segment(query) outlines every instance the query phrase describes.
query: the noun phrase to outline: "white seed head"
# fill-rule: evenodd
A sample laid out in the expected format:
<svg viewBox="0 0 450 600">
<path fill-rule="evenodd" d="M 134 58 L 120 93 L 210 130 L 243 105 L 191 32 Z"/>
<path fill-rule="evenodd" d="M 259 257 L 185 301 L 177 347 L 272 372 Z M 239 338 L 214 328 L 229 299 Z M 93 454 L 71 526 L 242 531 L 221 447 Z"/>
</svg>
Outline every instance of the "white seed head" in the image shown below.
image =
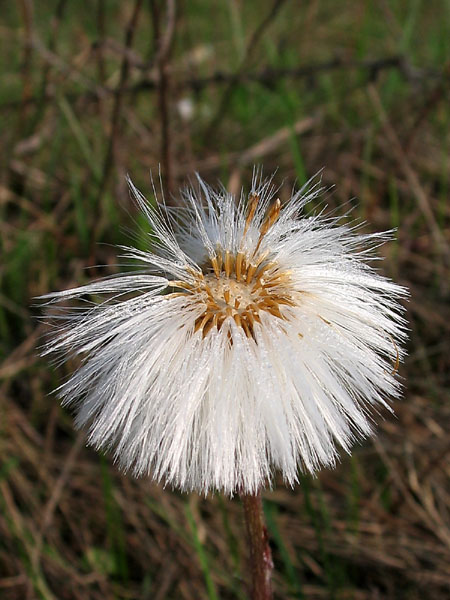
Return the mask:
<svg viewBox="0 0 450 600">
<path fill-rule="evenodd" d="M 294 193 L 284 207 L 274 196 L 272 184 L 255 176 L 250 196 L 237 200 L 224 190 L 214 192 L 198 177 L 199 191 L 184 191 L 184 208 L 151 207 L 130 182 L 132 192 L 149 221 L 153 233 L 148 252 L 126 247 L 126 256 L 138 260 L 142 269 L 97 281 L 75 289 L 43 296 L 49 303 L 107 293 L 107 300 L 71 312 L 63 308 L 61 327 L 45 348 L 44 353 L 58 353 L 64 358 L 78 356 L 82 365 L 58 390 L 63 402 L 76 408 L 76 426 L 88 428 L 90 445 L 112 451 L 118 464 L 138 476 L 147 475 L 184 490 L 254 493 L 269 482 L 278 470 L 288 484 L 294 485 L 301 470 L 313 472 L 323 466 L 335 465 L 338 446 L 348 452 L 355 441 L 372 433 L 372 412 L 400 394 L 400 385 L 395 376 L 405 337 L 405 325 L 398 299 L 407 295 L 406 290 L 378 274 L 366 263 L 374 247 L 389 238 L 389 234 L 360 234 L 357 226 L 343 226 L 336 217 L 302 216 L 303 207 L 322 192 L 317 183 Z"/>
</svg>

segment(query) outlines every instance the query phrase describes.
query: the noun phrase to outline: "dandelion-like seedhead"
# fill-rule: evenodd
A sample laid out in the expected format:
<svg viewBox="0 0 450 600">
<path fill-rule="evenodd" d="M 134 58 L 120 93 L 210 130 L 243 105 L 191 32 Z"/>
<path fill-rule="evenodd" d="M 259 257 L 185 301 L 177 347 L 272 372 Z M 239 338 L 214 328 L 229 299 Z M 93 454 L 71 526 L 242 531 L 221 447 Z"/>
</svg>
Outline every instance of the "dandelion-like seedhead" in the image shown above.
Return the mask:
<svg viewBox="0 0 450 600">
<path fill-rule="evenodd" d="M 288 484 L 295 484 L 301 470 L 310 471 L 335 464 L 339 446 L 348 452 L 354 442 L 372 433 L 372 412 L 400 394 L 400 385 L 395 377 L 405 335 L 405 324 L 398 301 L 407 291 L 379 274 L 366 263 L 374 248 L 390 237 L 389 233 L 362 234 L 356 225 L 342 226 L 338 217 L 302 216 L 305 205 L 322 192 L 317 182 L 295 193 L 283 207 L 276 197 L 271 178 L 263 181 L 256 173 L 249 196 L 236 199 L 224 189 L 212 190 L 198 177 L 198 190 L 188 189 L 183 194 L 183 207 L 175 209 L 150 205 L 130 181 L 132 193 L 151 226 L 148 251 L 125 247 L 126 257 L 139 261 L 141 269 L 107 278 L 73 289 L 42 297 L 51 302 L 108 294 L 107 300 L 73 311 L 63 310 L 61 327 L 43 351 L 81 359 L 81 366 L 58 390 L 63 402 L 76 408 L 76 426 L 89 428 L 88 442 L 97 448 L 110 449 L 119 465 L 138 476 L 148 475 L 184 490 L 253 493 L 271 481 L 274 472 L 279 470 Z"/>
</svg>

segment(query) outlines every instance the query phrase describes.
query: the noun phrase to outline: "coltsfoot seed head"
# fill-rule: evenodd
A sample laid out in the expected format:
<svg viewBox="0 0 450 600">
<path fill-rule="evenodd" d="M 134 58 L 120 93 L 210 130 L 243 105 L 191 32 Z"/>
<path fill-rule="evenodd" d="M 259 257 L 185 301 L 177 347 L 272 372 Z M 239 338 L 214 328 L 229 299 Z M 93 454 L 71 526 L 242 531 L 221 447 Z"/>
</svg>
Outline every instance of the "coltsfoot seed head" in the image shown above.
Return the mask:
<svg viewBox="0 0 450 600">
<path fill-rule="evenodd" d="M 284 207 L 274 195 L 271 179 L 263 181 L 256 175 L 247 201 L 242 193 L 238 200 L 223 190 L 215 192 L 198 177 L 199 191 L 185 190 L 183 208 L 151 207 L 131 183 L 130 187 L 153 232 L 148 252 L 126 247 L 126 256 L 141 263 L 141 270 L 110 277 L 74 289 L 44 296 L 49 303 L 105 293 L 110 300 L 73 312 L 65 311 L 60 331 L 48 344 L 43 352 L 82 357 L 82 365 L 58 391 L 64 402 L 77 408 L 77 426 L 89 428 L 89 442 L 98 448 L 111 449 L 118 464 L 136 475 L 148 475 L 185 490 L 253 493 L 271 481 L 274 472 L 279 470 L 288 484 L 296 483 L 300 470 L 315 471 L 323 465 L 335 465 L 338 445 L 348 452 L 353 442 L 372 433 L 371 407 L 386 406 L 388 397 L 398 397 L 401 388 L 395 376 L 402 354 L 401 344 L 405 337 L 405 325 L 398 299 L 407 295 L 406 290 L 378 274 L 367 262 L 372 248 L 389 238 L 391 234 L 360 234 L 357 226 L 340 225 L 339 218 L 320 215 L 302 216 L 303 207 L 323 191 L 314 183 L 293 194 Z"/>
</svg>

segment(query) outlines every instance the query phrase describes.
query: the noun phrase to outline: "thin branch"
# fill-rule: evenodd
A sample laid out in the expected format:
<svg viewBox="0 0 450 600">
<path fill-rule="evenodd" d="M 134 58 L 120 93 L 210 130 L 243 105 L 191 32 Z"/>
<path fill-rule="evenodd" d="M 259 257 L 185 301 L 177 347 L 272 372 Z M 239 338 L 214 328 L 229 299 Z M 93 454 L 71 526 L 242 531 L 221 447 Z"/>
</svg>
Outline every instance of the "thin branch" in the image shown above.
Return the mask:
<svg viewBox="0 0 450 600">
<path fill-rule="evenodd" d="M 416 82 L 432 80 L 441 81 L 448 80 L 448 74 L 432 69 L 418 69 L 412 66 L 401 56 L 395 55 L 381 58 L 370 61 L 351 61 L 335 58 L 324 62 L 293 68 L 266 68 L 256 72 L 243 72 L 236 79 L 236 74 L 222 71 L 216 71 L 207 77 L 197 78 L 190 78 L 172 82 L 178 91 L 189 89 L 198 92 L 211 85 L 225 85 L 234 80 L 236 84 L 257 83 L 270 87 L 276 85 L 279 80 L 284 79 L 298 80 L 305 79 L 313 82 L 316 75 L 340 70 L 344 71 L 361 70 L 366 71 L 366 80 L 370 82 L 375 81 L 383 71 L 393 69 L 398 71 L 407 81 Z M 157 72 L 129 87 L 125 87 L 122 93 L 133 95 L 140 92 L 153 91 L 158 90 L 158 83 Z M 98 89 L 93 89 L 93 82 L 88 81 L 90 91 L 80 94 L 67 94 L 66 98 L 71 102 L 79 98 L 84 101 L 97 100 L 99 95 L 115 94 L 116 90 L 105 87 L 98 86 Z M 143 69 L 144 62 L 136 58 L 130 50 L 121 49 L 120 54 L 128 56 L 130 65 L 138 69 Z M 16 108 L 19 101 L 10 101 L 0 105 L 1 109 Z M 58 57 L 49 55 L 48 51 L 42 54 L 41 58 L 56 63 Z M 55 66 L 67 73 L 69 68 L 61 64 Z M 54 94 L 48 92 L 46 99 L 54 98 Z M 38 98 L 34 97 L 28 100 L 29 103 L 35 102 Z M 81 75 L 77 73 L 80 83 L 86 83 L 81 80 Z M 44 51 L 42 44 L 39 51 Z"/>
<path fill-rule="evenodd" d="M 129 63 L 126 53 L 122 61 L 119 84 L 115 94 L 115 100 L 111 120 L 111 128 L 107 150 L 103 166 L 102 175 L 97 197 L 95 225 L 93 229 L 93 240 L 96 239 L 100 219 L 102 198 L 108 183 L 110 174 L 114 160 L 116 142 L 119 136 L 123 95 L 129 72 Z M 133 12 L 127 27 L 125 35 L 125 48 L 131 47 L 136 29 L 139 14 L 142 6 L 143 0 L 136 0 Z"/>
<path fill-rule="evenodd" d="M 161 35 L 160 26 L 160 8 L 157 0 L 151 0 L 151 4 L 153 19 L 154 36 L 156 44 L 156 50 L 155 55 L 148 67 L 155 65 L 158 72 L 158 79 L 159 107 L 161 119 L 161 156 L 166 192 L 169 197 L 174 188 L 173 181 L 172 156 L 170 120 L 170 109 L 169 104 L 170 92 L 170 78 L 168 65 L 175 29 L 176 9 L 175 0 L 167 0 L 166 19 L 167 24 L 165 30 L 164 35 Z"/>
<path fill-rule="evenodd" d="M 432 236 L 438 248 L 448 257 L 449 255 L 449 246 L 439 227 L 426 194 L 421 185 L 416 173 L 412 167 L 404 151 L 401 143 L 384 109 L 378 92 L 372 83 L 368 88 L 369 97 L 374 107 L 377 112 L 387 138 L 400 167 L 403 171 L 412 192 L 417 200 L 418 206 L 428 225 Z"/>
<path fill-rule="evenodd" d="M 159 65 L 167 63 L 172 47 L 175 30 L 176 16 L 176 4 L 175 0 L 167 0 L 166 21 L 166 27 L 163 35 L 160 37 L 159 27 L 159 23 L 155 25 L 158 29 L 158 36 L 156 39 L 157 45 L 155 54 L 149 62 L 144 65 L 144 69 L 148 71 L 155 65 Z M 152 10 L 155 10 L 156 4 L 155 0 L 151 0 Z"/>
<path fill-rule="evenodd" d="M 106 79 L 105 60 L 104 62 L 103 50 L 105 35 L 105 4 L 104 0 L 97 0 L 97 8 L 96 19 L 98 35 L 98 40 L 96 44 L 97 67 L 98 77 L 101 85 L 104 85 Z"/>
<path fill-rule="evenodd" d="M 32 56 L 33 46 L 32 42 L 33 36 L 33 4 L 32 0 L 20 0 L 19 4 L 22 14 L 24 26 L 24 41 L 23 60 L 21 68 L 23 85 L 22 86 L 22 94 L 21 109 L 19 113 L 19 128 L 23 128 L 27 111 L 28 104 L 32 94 L 33 85 L 32 80 Z"/>
<path fill-rule="evenodd" d="M 420 111 L 410 128 L 410 132 L 405 144 L 405 153 L 408 155 L 415 140 L 420 131 L 422 123 L 426 122 L 431 111 L 441 102 L 447 100 L 450 86 L 450 61 L 444 67 L 442 75 L 435 84 L 432 89 L 428 92 L 428 96 Z"/>
<path fill-rule="evenodd" d="M 48 50 L 54 55 L 57 47 L 58 37 L 60 29 L 59 26 L 63 17 L 67 2 L 67 0 L 59 0 L 51 19 L 50 28 L 50 32 L 48 42 Z M 40 104 L 41 108 L 45 106 L 45 102 L 49 77 L 53 64 L 49 61 L 45 61 L 42 78 L 40 95 L 41 99 Z"/>
<path fill-rule="evenodd" d="M 85 436 L 83 432 L 79 432 L 77 437 L 63 465 L 63 468 L 54 486 L 53 486 L 51 495 L 44 508 L 42 513 L 38 531 L 31 556 L 31 560 L 34 567 L 38 569 L 45 536 L 48 529 L 51 524 L 54 513 L 59 503 L 76 462 L 78 456 L 85 444 Z"/>
<path fill-rule="evenodd" d="M 258 44 L 260 39 L 267 28 L 272 23 L 285 1 L 286 0 L 275 0 L 269 12 L 256 29 L 251 37 L 240 65 L 229 81 L 228 85 L 223 94 L 219 107 L 206 132 L 205 137 L 207 139 L 211 136 L 222 118 L 228 107 L 235 87 L 238 82 L 240 77 L 247 67 Z"/>
</svg>

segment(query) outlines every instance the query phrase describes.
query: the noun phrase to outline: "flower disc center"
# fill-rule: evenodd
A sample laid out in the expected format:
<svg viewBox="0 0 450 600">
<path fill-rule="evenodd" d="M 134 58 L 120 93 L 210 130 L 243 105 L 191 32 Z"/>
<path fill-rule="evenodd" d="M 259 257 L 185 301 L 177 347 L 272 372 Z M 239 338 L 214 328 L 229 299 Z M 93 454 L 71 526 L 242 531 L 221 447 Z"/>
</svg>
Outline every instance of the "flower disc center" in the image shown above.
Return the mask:
<svg viewBox="0 0 450 600">
<path fill-rule="evenodd" d="M 206 281 L 218 307 L 225 311 L 229 306 L 234 310 L 242 311 L 254 302 L 254 296 L 249 285 L 243 282 L 238 282 L 234 279 L 222 277 L 217 279 L 213 276 L 206 276 Z"/>
<path fill-rule="evenodd" d="M 281 306 L 293 306 L 293 291 L 291 287 L 289 273 L 280 269 L 276 263 L 261 259 L 252 261 L 239 252 L 235 255 L 227 254 L 211 261 L 211 266 L 206 275 L 198 274 L 195 289 L 198 295 L 199 302 L 204 306 L 204 312 L 196 319 L 194 331 L 202 331 L 204 338 L 214 326 L 219 330 L 227 318 L 232 318 L 238 327 L 242 327 L 248 337 L 254 337 L 254 325 L 261 322 L 260 315 L 261 311 L 265 311 L 280 319 L 285 319 L 286 315 L 281 311 Z"/>
<path fill-rule="evenodd" d="M 270 260 L 270 251 L 262 245 L 264 238 L 279 217 L 281 204 L 278 198 L 269 209 L 265 218 L 259 227 L 259 237 L 251 252 L 223 250 L 219 244 L 214 252 L 210 254 L 208 263 L 199 270 L 190 269 L 190 273 L 194 278 L 194 282 L 173 281 L 172 286 L 185 290 L 180 294 L 194 296 L 203 308 L 203 312 L 195 321 L 194 332 L 201 331 L 204 337 L 214 328 L 220 330 L 226 319 L 232 318 L 238 327 L 243 328 L 247 336 L 255 338 L 254 327 L 255 323 L 261 323 L 260 312 L 265 311 L 280 319 L 287 319 L 281 307 L 295 307 L 294 296 L 296 295 L 292 288 L 290 273 L 280 267 L 277 263 Z M 248 232 L 256 213 L 259 200 L 258 195 L 253 195 L 250 201 L 242 237 L 242 242 Z"/>
</svg>

